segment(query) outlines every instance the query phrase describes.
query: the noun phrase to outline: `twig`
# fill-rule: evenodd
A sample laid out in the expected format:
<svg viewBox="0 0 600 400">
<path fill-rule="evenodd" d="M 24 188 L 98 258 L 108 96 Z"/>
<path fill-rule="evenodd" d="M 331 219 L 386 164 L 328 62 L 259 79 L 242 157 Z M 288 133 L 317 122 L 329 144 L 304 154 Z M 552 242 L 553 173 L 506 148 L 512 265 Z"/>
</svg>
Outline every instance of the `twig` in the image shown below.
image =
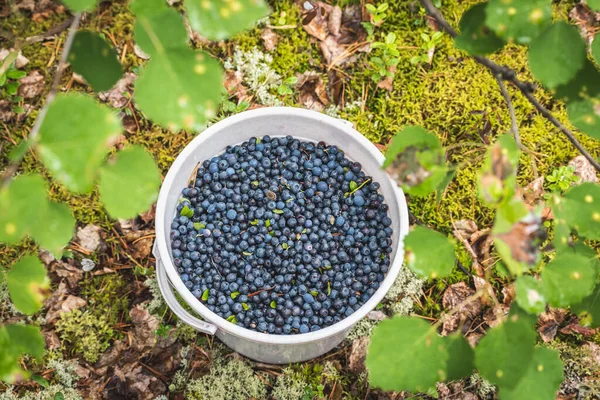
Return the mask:
<svg viewBox="0 0 600 400">
<path fill-rule="evenodd" d="M 26 143 L 26 148 L 21 151 L 18 157 L 12 160 L 2 176 L 0 183 L 0 189 L 6 188 L 13 175 L 17 170 L 26 152 L 36 140 L 43 122 L 50 106 L 54 99 L 63 74 L 69 52 L 81 19 L 81 13 L 77 13 L 72 21 L 59 62 L 57 70 L 50 90 L 46 99 L 46 102 L 40 111 L 30 133 Z"/>
<path fill-rule="evenodd" d="M 509 111 L 511 122 L 511 130 L 514 136 L 517 146 L 521 148 L 521 141 L 514 107 L 509 93 L 503 80 L 501 75 L 495 75 L 495 77 L 501 92 L 507 104 Z"/>
<path fill-rule="evenodd" d="M 505 66 L 500 66 L 486 57 L 478 56 L 472 56 L 476 61 L 491 71 L 494 76 L 501 76 L 502 80 L 510 82 L 519 89 L 528 100 L 539 112 L 562 132 L 579 152 L 593 165 L 596 170 L 600 171 L 600 163 L 582 146 L 573 133 L 567 128 L 546 108 L 532 95 L 535 90 L 535 84 L 528 82 L 524 82 L 518 79 L 515 71 Z M 438 9 L 432 4 L 431 0 L 420 0 L 428 15 L 432 17 L 440 27 L 444 29 L 451 37 L 456 37 L 457 33 L 448 23 Z"/>
</svg>

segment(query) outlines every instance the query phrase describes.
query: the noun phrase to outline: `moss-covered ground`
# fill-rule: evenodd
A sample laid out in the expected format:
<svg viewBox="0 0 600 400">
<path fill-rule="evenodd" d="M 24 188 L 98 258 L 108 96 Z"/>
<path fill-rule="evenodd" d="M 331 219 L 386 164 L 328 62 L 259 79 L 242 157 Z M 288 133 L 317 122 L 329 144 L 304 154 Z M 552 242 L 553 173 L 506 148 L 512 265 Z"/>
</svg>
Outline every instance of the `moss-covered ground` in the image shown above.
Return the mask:
<svg viewBox="0 0 600 400">
<path fill-rule="evenodd" d="M 351 341 L 319 359 L 285 368 L 257 364 L 238 358 L 212 337 L 198 334 L 178 322 L 161 301 L 154 278 L 154 259 L 149 250 L 153 237 L 153 213 L 128 221 L 112 221 L 100 204 L 97 192 L 75 196 L 52 179 L 31 151 L 25 157 L 20 172 L 39 171 L 49 180 L 51 198 L 69 204 L 80 228 L 90 224 L 100 227 L 101 246 L 90 253 L 74 240 L 62 261 L 48 264 L 55 292 L 70 278 L 63 293 L 83 299 L 85 305 L 69 311 L 48 323 L 46 311 L 30 320 L 44 328 L 50 349 L 42 365 L 25 359 L 23 363 L 41 379 L 9 388 L 0 384 L 0 400 L 38 393 L 39 398 L 80 398 L 146 398 L 238 399 L 255 398 L 300 399 L 378 398 L 382 394 L 369 389 L 365 372 L 348 369 Z M 343 70 L 345 108 L 328 107 L 327 112 L 351 121 L 366 138 L 383 147 L 405 124 L 418 124 L 437 134 L 448 150 L 448 161 L 457 166 L 456 176 L 442 195 L 409 199 L 410 212 L 417 220 L 451 236 L 453 220 L 473 220 L 479 229 L 490 228 L 494 214 L 477 199 L 476 176 L 485 151 L 484 141 L 510 130 L 509 113 L 494 78 L 444 36 L 434 53 L 431 64 L 412 65 L 411 58 L 420 53 L 421 33 L 433 32 L 418 1 L 389 0 L 389 16 L 376 31 L 377 36 L 395 32 L 401 51 L 391 92 L 375 86 L 368 54 L 358 53 L 358 59 Z M 237 51 L 249 53 L 255 49 L 273 57 L 265 66 L 285 78 L 300 73 L 316 71 L 328 86 L 327 67 L 316 41 L 302 27 L 301 8 L 291 0 L 271 1 L 273 13 L 266 24 L 275 26 L 278 44 L 268 52 L 261 37 L 265 25 L 243 33 L 227 42 L 205 48 L 223 62 Z M 523 186 L 569 162 L 578 153 L 552 124 L 542 117 L 520 93 L 509 87 L 516 111 L 522 142 L 530 151 L 523 154 L 517 181 Z M 125 70 L 135 72 L 145 62 L 134 53 L 133 30 L 134 19 L 125 0 L 104 1 L 99 8 L 84 19 L 84 27 L 101 32 L 115 46 Z M 442 292 L 450 285 L 470 277 L 458 268 L 448 279 L 421 284 L 407 278 L 394 296 L 380 307 L 388 314 L 413 307 L 412 313 L 433 321 L 440 316 Z M 198 133 L 190 132 L 171 133 L 149 122 L 130 104 L 120 111 L 134 118 L 136 128 L 124 134 L 123 142 L 143 144 L 154 156 L 163 175 L 186 144 Z M 33 22 L 31 13 L 25 9 L 0 20 L 0 28 L 23 38 L 42 33 L 68 19 L 68 14 L 58 8 Z M 65 33 L 23 48 L 23 53 L 31 62 L 23 69 L 42 73 L 48 92 Z M 7 165 L 9 153 L 26 137 L 43 100 L 43 95 L 33 99 L 34 110 L 20 120 L 4 123 L 1 132 L 0 166 Z M 491 58 L 516 70 L 522 79 L 531 80 L 525 48 L 510 44 Z M 600 368 L 576 363 L 582 357 L 573 338 L 561 337 L 560 350 L 569 359 L 571 375 L 581 368 L 597 379 Z M 15 247 L 0 246 L 0 266 L 8 266 L 24 254 L 40 252 L 34 242 L 27 240 Z M 478 0 L 441 0 L 442 12 L 455 27 L 464 11 Z M 564 105 L 540 89 L 535 94 L 568 127 Z M 23 319 L 11 306 L 4 289 L 0 287 L 0 318 L 11 321 Z M 92 259 L 97 266 L 91 273 L 65 274 L 65 268 L 79 269 L 82 258 Z M 574 1 L 555 1 L 555 18 L 566 18 Z M 137 343 L 144 331 L 149 334 L 166 356 Z M 285 105 L 300 106 L 297 92 L 282 97 L 273 89 L 270 93 Z M 61 86 L 70 90 L 90 91 L 66 73 Z M 596 156 L 600 156 L 600 144 L 579 134 L 580 142 Z M 492 395 L 476 376 L 470 380 L 481 398 Z M 458 258 L 468 271 L 473 263 L 467 251 L 460 247 Z M 137 306 L 150 310 L 151 323 L 136 316 Z M 373 323 L 366 321 L 353 337 L 369 334 Z M 359 1 L 333 0 L 342 7 Z M 109 360 L 111 351 L 118 349 L 118 359 Z M 0 48 L 10 44 L 0 38 Z M 405 294 L 412 299 L 400 304 Z M 125 364 L 135 372 L 121 370 Z"/>
</svg>

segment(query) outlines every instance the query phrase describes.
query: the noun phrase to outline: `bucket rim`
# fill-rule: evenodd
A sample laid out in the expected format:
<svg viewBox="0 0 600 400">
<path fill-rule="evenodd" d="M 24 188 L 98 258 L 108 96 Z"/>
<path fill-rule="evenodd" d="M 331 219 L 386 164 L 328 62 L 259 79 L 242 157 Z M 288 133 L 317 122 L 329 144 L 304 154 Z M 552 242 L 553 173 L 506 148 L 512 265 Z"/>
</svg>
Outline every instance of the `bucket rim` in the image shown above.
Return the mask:
<svg viewBox="0 0 600 400">
<path fill-rule="evenodd" d="M 226 332 L 254 342 L 274 344 L 304 344 L 321 340 L 349 329 L 375 308 L 388 292 L 403 267 L 404 251 L 403 239 L 407 235 L 409 222 L 407 203 L 403 192 L 391 178 L 387 177 L 392 187 L 395 199 L 386 199 L 387 205 L 398 207 L 399 223 L 392 229 L 398 229 L 398 242 L 395 257 L 384 279 L 375 293 L 357 310 L 349 316 L 334 324 L 313 332 L 292 335 L 261 333 L 233 324 L 210 310 L 192 294 L 180 278 L 171 258 L 168 248 L 170 225 L 165 226 L 165 215 L 170 212 L 166 208 L 167 200 L 176 176 L 180 173 L 185 161 L 202 143 L 215 139 L 215 135 L 220 135 L 231 126 L 252 118 L 266 118 L 274 116 L 294 116 L 313 120 L 331 127 L 353 137 L 379 164 L 383 164 L 385 158 L 378 148 L 355 129 L 346 120 L 337 119 L 315 111 L 292 107 L 267 107 L 242 112 L 224 119 L 212 125 L 199 134 L 185 147 L 172 164 L 161 186 L 156 208 L 155 223 L 158 255 L 167 273 L 169 280 L 177 292 L 192 309 L 208 322 L 217 326 L 217 328 Z M 229 144 L 224 140 L 223 150 Z"/>
</svg>

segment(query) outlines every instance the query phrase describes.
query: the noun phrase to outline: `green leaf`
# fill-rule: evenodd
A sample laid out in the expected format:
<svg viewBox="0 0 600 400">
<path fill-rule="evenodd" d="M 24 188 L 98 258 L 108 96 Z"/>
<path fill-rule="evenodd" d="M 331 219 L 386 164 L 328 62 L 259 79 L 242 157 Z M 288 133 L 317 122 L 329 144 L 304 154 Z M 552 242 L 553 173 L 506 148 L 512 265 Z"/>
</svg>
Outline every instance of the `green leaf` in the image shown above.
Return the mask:
<svg viewBox="0 0 600 400">
<path fill-rule="evenodd" d="M 586 59 L 586 46 L 577 29 L 577 28 L 565 22 L 559 21 L 551 25 L 539 36 L 531 43 L 528 55 L 531 70 L 535 77 L 547 87 L 551 89 L 555 88 L 560 85 L 565 84 L 572 80 L 582 68 Z"/>
<path fill-rule="evenodd" d="M 44 388 L 47 389 L 50 387 L 50 383 L 40 375 L 34 375 L 30 378 Z"/>
<path fill-rule="evenodd" d="M 593 41 L 591 45 L 591 53 L 596 62 L 600 64 L 600 34 L 595 36 Z M 600 4 L 600 0 L 598 0 L 599 2 Z M 589 5 L 589 0 L 588 3 Z"/>
<path fill-rule="evenodd" d="M 285 242 L 281 244 L 282 248 L 285 250 L 287 250 L 289 247 L 289 245 Z"/>
<path fill-rule="evenodd" d="M 270 12 L 269 8 L 263 0 L 238 0 L 234 1 L 222 0 L 213 0 L 209 1 L 199 0 L 186 0 L 185 5 L 186 11 L 191 27 L 201 35 L 213 41 L 222 40 L 226 39 L 242 31 L 250 28 L 255 25 L 256 21 L 261 18 L 267 16 Z"/>
<path fill-rule="evenodd" d="M 206 288 L 202 295 L 201 299 L 204 301 L 207 301 L 209 297 L 209 290 L 207 289 Z"/>
<path fill-rule="evenodd" d="M 8 291 L 15 306 L 20 312 L 30 315 L 35 313 L 41 308 L 46 292 L 49 288 L 50 282 L 46 275 L 46 271 L 43 265 L 36 257 L 30 256 L 26 256 L 11 266 L 6 278 Z"/>
<path fill-rule="evenodd" d="M 242 251 L 242 254 L 247 256 L 251 256 L 254 254 L 251 252 L 244 251 L 243 253 Z"/>
<path fill-rule="evenodd" d="M 449 356 L 447 364 L 447 380 L 450 381 L 462 379 L 472 375 L 475 368 L 474 363 L 474 352 L 470 345 L 462 334 L 456 333 L 444 338 Z"/>
<path fill-rule="evenodd" d="M 246 311 L 250 309 L 250 306 L 246 303 L 241 303 L 244 310 Z"/>
<path fill-rule="evenodd" d="M 231 296 L 232 299 L 236 299 L 240 294 L 240 292 L 235 291 L 237 292 L 232 292 L 230 296 Z"/>
<path fill-rule="evenodd" d="M 278 209 L 274 209 L 273 212 L 273 213 L 278 214 L 283 214 L 283 210 Z"/>
<path fill-rule="evenodd" d="M 586 0 L 587 4 L 592 10 L 596 11 L 600 11 L 600 0 Z"/>
<path fill-rule="evenodd" d="M 578 316 L 582 324 L 586 324 L 591 326 L 595 328 L 600 327 L 600 285 L 596 284 L 594 291 L 590 295 L 586 297 L 580 302 L 571 306 L 571 311 Z"/>
<path fill-rule="evenodd" d="M 268 227 L 266 228 L 270 227 L 271 224 L 270 219 L 266 219 L 268 220 L 265 220 L 265 227 Z"/>
<path fill-rule="evenodd" d="M 600 185 L 589 182 L 585 182 L 566 191 L 563 198 L 558 197 L 554 199 L 553 210 L 555 217 L 555 246 L 559 247 L 564 246 L 568 243 L 570 228 L 574 228 L 580 236 L 593 240 L 600 240 Z"/>
<path fill-rule="evenodd" d="M 199 230 L 205 228 L 205 225 L 203 223 L 199 222 L 197 222 L 193 223 L 193 225 L 195 230 Z"/>
<path fill-rule="evenodd" d="M 250 225 L 258 225 L 259 221 L 258 219 L 254 219 L 254 220 L 250 222 Z"/>
<path fill-rule="evenodd" d="M 584 62 L 584 66 L 578 71 L 577 75 L 566 84 L 556 87 L 553 93 L 555 98 L 564 100 L 566 102 L 571 102 L 597 96 L 600 92 L 600 73 L 593 63 L 586 58 Z M 600 43 L 600 39 L 596 42 Z"/>
<path fill-rule="evenodd" d="M 3 350 L 0 359 L 0 381 L 4 381 L 8 383 L 14 383 L 19 379 L 26 378 L 30 373 L 20 370 L 19 358 L 24 354 L 30 354 L 41 362 L 44 352 L 45 342 L 39 328 L 29 325 L 4 325 L 0 327 L 0 347 Z"/>
<path fill-rule="evenodd" d="M 274 300 L 270 303 L 270 307 L 274 309 L 277 307 L 277 304 L 275 300 Z"/>
<path fill-rule="evenodd" d="M 139 47 L 146 53 L 152 57 L 165 57 L 169 50 L 187 49 L 188 37 L 181 15 L 174 9 L 167 7 L 167 2 L 162 2 L 165 8 L 151 9 L 141 9 L 135 6 L 140 1 L 136 1 L 131 7 L 137 10 L 136 15 L 137 18 L 134 27 L 134 34 L 135 40 Z"/>
<path fill-rule="evenodd" d="M 77 32 L 74 38 L 71 50 L 68 57 L 69 62 L 73 71 L 81 75 L 92 87 L 95 92 L 105 91 L 109 89 L 119 80 L 123 73 L 123 71 L 116 52 L 110 44 L 98 34 L 87 30 L 83 30 Z"/>
<path fill-rule="evenodd" d="M 592 293 L 598 277 L 597 271 L 586 256 L 578 254 L 567 254 L 561 253 L 542 270 L 541 275 L 544 291 L 547 297 L 549 304 L 555 307 L 567 307 L 571 304 L 575 304 L 581 302 L 584 298 Z"/>
<path fill-rule="evenodd" d="M 515 282 L 516 300 L 518 305 L 524 310 L 532 314 L 539 314 L 545 311 L 547 301 L 544 290 L 543 284 L 539 281 L 531 276 L 518 276 Z"/>
<path fill-rule="evenodd" d="M 215 115 L 217 105 L 221 99 L 223 73 L 220 64 L 206 53 L 184 48 L 155 54 L 135 83 L 134 98 L 138 106 L 150 119 L 173 131 L 184 129 L 199 131 L 204 127 L 207 121 Z"/>
<path fill-rule="evenodd" d="M 20 82 L 9 82 L 5 87 L 7 93 L 12 96 L 17 94 L 18 89 L 20 85 Z"/>
<path fill-rule="evenodd" d="M 61 0 L 71 11 L 76 12 L 92 11 L 96 6 L 98 0 Z"/>
<path fill-rule="evenodd" d="M 186 216 L 184 217 L 192 218 L 194 214 L 194 210 L 185 205 L 182 209 L 180 213 L 181 216 Z"/>
<path fill-rule="evenodd" d="M 50 106 L 45 119 L 40 129 L 38 149 L 43 162 L 57 180 L 64 184 L 71 191 L 80 193 L 87 192 L 91 190 L 100 165 L 107 153 L 112 142 L 118 137 L 122 128 L 119 120 L 108 107 L 97 102 L 92 97 L 80 94 L 66 94 L 57 96 Z"/>
<path fill-rule="evenodd" d="M 485 15 L 487 3 L 480 3 L 470 8 L 462 17 L 460 21 L 460 33 L 455 39 L 455 43 L 456 47 L 473 55 L 486 55 L 494 52 L 500 49 L 504 44 L 503 40 L 501 39 L 485 25 Z"/>
<path fill-rule="evenodd" d="M 490 329 L 475 348 L 475 364 L 481 375 L 488 380 L 504 388 L 514 388 L 518 383 L 527 370 L 532 359 L 536 337 L 536 333 L 532 326 L 534 322 L 519 310 L 513 309 L 509 315 L 508 319 L 499 325 Z"/>
<path fill-rule="evenodd" d="M 73 235 L 76 222 L 69 207 L 65 204 L 53 202 L 48 202 L 43 225 L 39 223 L 33 225 L 31 233 L 40 246 L 48 250 L 58 259 L 62 258 L 63 249 L 69 242 Z"/>
<path fill-rule="evenodd" d="M 18 70 L 10 70 L 6 72 L 6 76 L 11 79 L 20 79 L 28 75 L 26 71 Z"/>
<path fill-rule="evenodd" d="M 479 179 L 479 192 L 481 200 L 490 205 L 496 206 L 513 199 L 516 188 L 516 172 L 519 160 L 520 153 L 514 139 L 511 135 L 505 134 L 499 136 L 497 140 L 489 149 L 480 172 Z"/>
<path fill-rule="evenodd" d="M 349 187 L 351 191 L 352 191 L 356 190 L 358 186 L 356 182 L 354 181 L 350 181 Z"/>
<path fill-rule="evenodd" d="M 563 372 L 563 364 L 557 351 L 552 349 L 541 347 L 534 350 L 531 360 L 525 373 L 513 389 L 501 386 L 499 389 L 499 398 L 503 400 L 552 400 L 556 399 L 557 393 L 564 379 Z"/>
<path fill-rule="evenodd" d="M 387 391 L 424 391 L 435 386 L 436 382 L 446 379 L 446 368 L 449 357 L 445 342 L 427 322 L 421 319 L 397 316 L 383 321 L 374 330 L 367 353 L 366 364 L 371 385 Z"/>
<path fill-rule="evenodd" d="M 124 149 L 117 153 L 114 163 L 102 167 L 100 172 L 99 187 L 100 197 L 107 210 L 112 217 L 126 219 L 134 217 L 140 213 L 145 211 L 156 201 L 161 180 L 160 172 L 152 156 L 142 147 L 138 145 Z"/>
<path fill-rule="evenodd" d="M 405 238 L 404 243 L 407 256 L 407 266 L 414 272 L 421 276 L 433 278 L 449 276 L 455 264 L 454 243 L 448 238 L 440 233 L 424 227 L 416 226 Z"/>
<path fill-rule="evenodd" d="M 485 23 L 500 37 L 508 41 L 515 41 L 522 44 L 528 44 L 541 33 L 551 20 L 552 12 L 551 4 L 553 0 L 490 0 L 486 10 L 486 18 Z"/>
<path fill-rule="evenodd" d="M 62 392 L 57 392 L 55 395 L 54 400 L 65 400 L 64 396 Z"/>
<path fill-rule="evenodd" d="M 438 149 L 442 147 L 437 137 L 420 126 L 406 126 L 393 137 L 386 153 L 386 158 L 382 168 L 388 168 L 399 154 L 407 148 L 413 146 L 421 148 L 428 147 L 434 149 Z"/>
<path fill-rule="evenodd" d="M 586 134 L 596 139 L 600 139 L 600 103 L 594 99 L 589 99 L 568 104 L 567 109 L 569 119 L 573 125 Z"/>
<path fill-rule="evenodd" d="M 225 319 L 227 320 L 227 321 L 232 323 L 234 324 L 238 323 L 237 322 L 235 315 L 231 315 Z"/>
</svg>

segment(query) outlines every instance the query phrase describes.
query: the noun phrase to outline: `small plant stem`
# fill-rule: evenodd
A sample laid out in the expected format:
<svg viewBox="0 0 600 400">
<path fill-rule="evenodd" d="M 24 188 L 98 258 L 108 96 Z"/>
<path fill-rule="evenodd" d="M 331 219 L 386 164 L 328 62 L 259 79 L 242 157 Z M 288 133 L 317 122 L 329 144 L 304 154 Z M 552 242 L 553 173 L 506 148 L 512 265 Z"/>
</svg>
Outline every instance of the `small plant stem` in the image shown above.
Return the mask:
<svg viewBox="0 0 600 400">
<path fill-rule="evenodd" d="M 495 77 L 499 76 L 504 80 L 509 82 L 516 86 L 528 100 L 540 113 L 563 133 L 573 145 L 594 167 L 598 171 L 600 171 L 600 163 L 582 146 L 573 133 L 566 127 L 546 108 L 533 96 L 533 92 L 536 86 L 529 82 L 524 82 L 518 79 L 515 71 L 505 66 L 501 66 L 486 57 L 478 56 L 472 56 L 476 61 L 487 68 Z M 420 0 L 428 15 L 430 15 L 440 27 L 446 31 L 451 37 L 456 37 L 457 33 L 430 0 Z"/>
<path fill-rule="evenodd" d="M 521 147 L 521 142 L 518 125 L 516 118 L 515 110 L 509 93 L 503 80 L 501 75 L 495 75 L 495 77 L 501 92 L 507 104 L 510 116 L 511 122 L 511 130 L 513 134 L 518 147 Z"/>
<path fill-rule="evenodd" d="M 10 162 L 3 175 L 0 181 L 0 189 L 5 188 L 9 183 L 12 177 L 17 170 L 24 156 L 29 148 L 35 143 L 41 127 L 49 108 L 55 97 L 64 71 L 68 55 L 70 51 L 74 38 L 76 32 L 79 26 L 82 13 L 77 13 L 72 20 L 64 46 L 53 82 L 43 107 L 40 111 L 32 128 L 26 143 L 26 148 L 22 150 L 18 156 Z"/>
</svg>

